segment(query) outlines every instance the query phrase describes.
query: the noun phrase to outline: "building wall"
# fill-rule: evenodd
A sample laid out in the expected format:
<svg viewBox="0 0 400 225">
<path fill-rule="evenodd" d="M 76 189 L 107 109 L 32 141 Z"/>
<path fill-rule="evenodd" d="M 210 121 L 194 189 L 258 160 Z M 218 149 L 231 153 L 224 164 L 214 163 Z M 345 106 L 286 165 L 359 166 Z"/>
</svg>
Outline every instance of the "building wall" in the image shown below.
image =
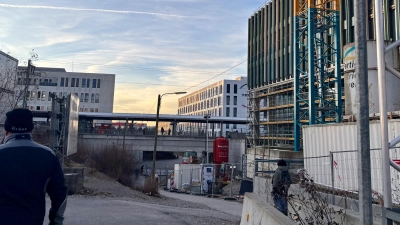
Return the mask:
<svg viewBox="0 0 400 225">
<path fill-rule="evenodd" d="M 13 108 L 15 104 L 15 96 L 14 98 L 15 90 L 15 82 L 17 71 L 18 64 L 18 60 L 7 54 L 1 51 L 0 52 L 0 124 L 3 124 L 5 120 L 5 113 Z"/>
<path fill-rule="evenodd" d="M 253 146 L 268 146 L 280 149 L 293 149 L 294 135 L 294 104 L 293 53 L 294 36 L 293 27 L 293 0 L 272 0 L 256 11 L 248 20 L 248 87 L 250 91 L 250 104 L 249 117 L 253 122 L 249 127 L 249 131 L 252 135 Z M 383 0 L 384 14 L 385 21 L 384 26 L 385 39 L 393 41 L 400 39 L 400 0 Z M 341 25 L 340 42 L 342 47 L 347 44 L 354 42 L 355 24 L 353 0 L 343 0 L 341 4 Z M 375 28 L 373 0 L 366 0 L 368 11 L 366 20 L 367 24 L 367 31 L 366 35 L 368 40 L 375 40 Z"/>
<path fill-rule="evenodd" d="M 28 107 L 32 110 L 51 111 L 51 100 L 49 93 L 53 92 L 60 97 L 66 96 L 71 93 L 77 95 L 80 99 L 80 111 L 85 112 L 112 112 L 113 108 L 115 81 L 115 74 L 86 73 L 66 72 L 65 69 L 49 68 L 42 68 L 38 67 L 35 71 L 35 74 L 31 75 L 29 90 Z M 18 78 L 18 84 L 21 84 L 20 88 L 22 91 L 24 85 L 22 85 L 26 76 L 26 67 L 19 67 Z M 20 105 L 22 105 L 22 101 L 20 101 Z"/>
<path fill-rule="evenodd" d="M 216 116 L 237 117 L 247 117 L 247 86 L 246 88 L 247 81 L 245 77 L 239 77 L 234 80 L 222 80 L 182 97 L 178 101 L 178 115 L 206 115 L 208 114 L 212 117 Z M 178 129 L 182 129 L 185 132 L 196 131 L 204 132 L 206 125 L 205 124 L 180 124 Z M 222 127 L 223 132 L 229 131 L 247 132 L 247 125 L 237 125 L 229 124 Z M 215 124 L 214 130 L 218 135 L 221 130 L 220 124 Z M 209 132 L 212 132 L 212 125 L 209 125 Z"/>
</svg>

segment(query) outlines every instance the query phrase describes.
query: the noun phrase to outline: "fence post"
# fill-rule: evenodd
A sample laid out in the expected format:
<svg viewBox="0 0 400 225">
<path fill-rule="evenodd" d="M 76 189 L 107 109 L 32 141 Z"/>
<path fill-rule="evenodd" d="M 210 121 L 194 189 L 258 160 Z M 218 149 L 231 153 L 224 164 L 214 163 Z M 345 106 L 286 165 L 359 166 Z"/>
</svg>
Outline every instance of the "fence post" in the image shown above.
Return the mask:
<svg viewBox="0 0 400 225">
<path fill-rule="evenodd" d="M 331 174 L 332 190 L 332 204 L 335 205 L 335 200 L 334 181 L 335 180 L 334 177 L 334 158 L 333 153 L 334 152 L 330 151 L 330 160 L 331 170 Z"/>
</svg>

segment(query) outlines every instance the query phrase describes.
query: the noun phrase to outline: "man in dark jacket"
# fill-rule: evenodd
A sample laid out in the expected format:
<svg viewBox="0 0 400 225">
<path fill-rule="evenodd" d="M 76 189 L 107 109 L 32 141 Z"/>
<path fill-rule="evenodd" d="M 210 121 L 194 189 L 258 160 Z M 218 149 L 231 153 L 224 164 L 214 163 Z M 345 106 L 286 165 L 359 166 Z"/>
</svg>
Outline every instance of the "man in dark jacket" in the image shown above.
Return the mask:
<svg viewBox="0 0 400 225">
<path fill-rule="evenodd" d="M 291 178 L 288 169 L 287 164 L 285 160 L 282 159 L 278 161 L 278 167 L 274 174 L 272 181 L 273 189 L 272 193 L 275 205 L 277 209 L 281 212 L 286 215 L 288 215 L 288 201 L 287 203 L 288 192 L 291 182 Z"/>
<path fill-rule="evenodd" d="M 0 224 L 7 225 L 23 224 L 28 225 L 42 225 L 44 220 L 45 212 L 45 196 L 47 192 L 50 197 L 51 203 L 49 214 L 50 225 L 58 225 L 63 224 L 64 212 L 66 205 L 67 189 L 64 183 L 64 176 L 58 158 L 52 150 L 36 143 L 32 139 L 31 132 L 33 128 L 33 116 L 32 112 L 26 109 L 14 109 L 6 114 L 7 117 L 4 125 L 6 132 L 6 136 L 3 145 L 0 145 Z"/>
</svg>

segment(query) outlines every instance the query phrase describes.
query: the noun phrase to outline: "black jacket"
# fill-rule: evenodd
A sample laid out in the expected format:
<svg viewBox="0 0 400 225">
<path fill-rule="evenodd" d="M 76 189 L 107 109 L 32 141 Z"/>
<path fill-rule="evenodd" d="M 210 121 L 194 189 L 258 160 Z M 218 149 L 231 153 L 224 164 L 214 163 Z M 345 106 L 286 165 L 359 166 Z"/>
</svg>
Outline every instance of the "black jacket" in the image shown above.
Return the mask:
<svg viewBox="0 0 400 225">
<path fill-rule="evenodd" d="M 3 145 L 0 145 L 0 224 L 9 225 L 10 224 L 42 225 L 45 214 L 45 196 L 47 192 L 51 200 L 51 207 L 49 213 L 50 224 L 63 224 L 63 216 L 66 205 L 67 189 L 64 183 L 64 176 L 58 158 L 52 150 L 33 141 L 29 133 L 22 134 L 12 134 L 6 137 Z"/>
</svg>

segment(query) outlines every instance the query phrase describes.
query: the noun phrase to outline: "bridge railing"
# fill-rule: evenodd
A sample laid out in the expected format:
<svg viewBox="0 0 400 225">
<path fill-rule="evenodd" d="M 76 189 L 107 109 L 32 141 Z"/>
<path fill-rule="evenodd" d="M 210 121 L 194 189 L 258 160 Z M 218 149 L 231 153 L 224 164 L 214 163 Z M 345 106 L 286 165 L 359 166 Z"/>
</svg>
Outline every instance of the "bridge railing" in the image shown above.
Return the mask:
<svg viewBox="0 0 400 225">
<path fill-rule="evenodd" d="M 145 136 L 154 136 L 155 134 L 155 130 L 151 128 L 143 129 L 133 129 L 129 128 L 125 130 L 126 129 L 113 129 L 115 128 L 109 129 L 104 129 L 98 128 L 94 127 L 96 128 L 79 128 L 78 134 L 85 134 L 108 135 L 117 135 L 138 136 L 142 135 Z M 174 135 L 171 133 L 165 132 L 162 135 L 160 131 L 158 131 L 158 135 L 163 136 L 179 136 L 198 137 L 202 137 L 206 138 L 206 134 L 203 132 L 198 132 L 194 131 L 178 132 Z M 226 132 L 225 135 L 226 137 L 231 138 L 237 139 L 244 138 L 246 134 L 245 133 L 231 132 Z M 214 138 L 219 136 L 219 132 L 213 132 L 215 133 L 210 132 L 209 136 L 210 138 Z"/>
</svg>

